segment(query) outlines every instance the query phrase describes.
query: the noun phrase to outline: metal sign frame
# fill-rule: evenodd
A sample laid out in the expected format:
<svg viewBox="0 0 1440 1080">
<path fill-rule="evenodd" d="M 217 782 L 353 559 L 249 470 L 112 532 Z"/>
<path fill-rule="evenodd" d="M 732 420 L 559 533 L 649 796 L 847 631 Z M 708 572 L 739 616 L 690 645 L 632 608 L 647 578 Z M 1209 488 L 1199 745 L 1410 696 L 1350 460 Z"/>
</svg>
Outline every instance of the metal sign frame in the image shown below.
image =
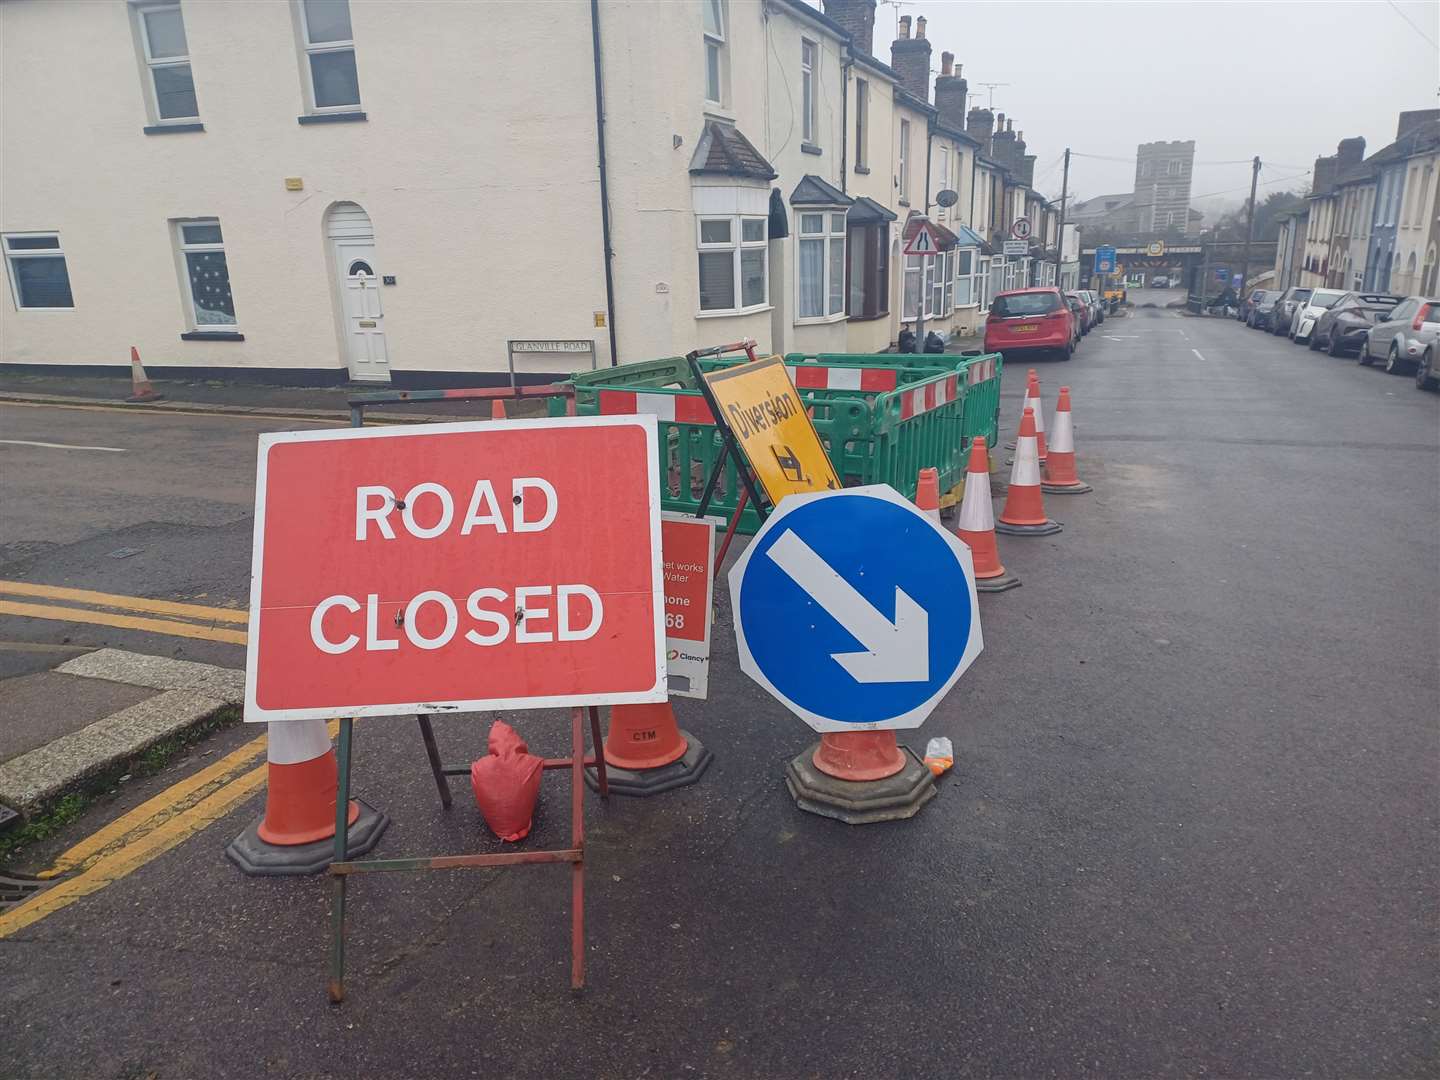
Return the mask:
<svg viewBox="0 0 1440 1080">
<path fill-rule="evenodd" d="M 588 370 L 596 370 L 598 365 L 595 339 L 570 339 L 549 338 L 545 339 L 507 339 L 507 362 L 511 386 L 516 387 L 516 354 L 566 356 L 564 355 L 589 356 Z M 536 374 L 569 374 L 582 368 L 567 365 Z M 552 346 L 552 348 L 524 348 L 524 346 Z"/>
</svg>

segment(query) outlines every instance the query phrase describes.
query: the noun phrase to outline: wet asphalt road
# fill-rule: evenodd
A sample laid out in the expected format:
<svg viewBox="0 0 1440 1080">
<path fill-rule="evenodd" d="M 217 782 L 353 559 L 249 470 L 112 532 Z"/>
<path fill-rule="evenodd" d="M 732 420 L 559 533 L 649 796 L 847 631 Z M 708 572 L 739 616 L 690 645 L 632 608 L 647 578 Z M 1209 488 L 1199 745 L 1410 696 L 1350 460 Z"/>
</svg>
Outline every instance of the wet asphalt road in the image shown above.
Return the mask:
<svg viewBox="0 0 1440 1080">
<path fill-rule="evenodd" d="M 939 796 L 911 822 L 853 829 L 796 811 L 782 784 L 783 762 L 810 741 L 807 730 L 737 672 L 728 608 L 722 600 L 711 701 L 677 703 L 680 719 L 717 754 L 701 784 L 656 798 L 589 803 L 589 988 L 578 998 L 567 991 L 567 876 L 557 868 L 371 877 L 352 887 L 349 1001 L 332 1010 L 323 997 L 328 882 L 244 879 L 221 856 L 222 845 L 261 809 L 259 799 L 139 871 L 0 944 L 6 1075 L 81 1077 L 399 1077 L 1428 1076 L 1437 1060 L 1437 766 L 1440 762 L 1440 537 L 1440 400 L 1399 379 L 1225 322 L 1143 308 L 1092 333 L 1071 363 L 1038 363 L 1047 406 L 1063 379 L 1073 390 L 1081 473 L 1095 493 L 1048 503 L 1066 531 L 1050 538 L 1001 538 L 1001 556 L 1025 587 L 981 600 L 987 650 L 912 743 L 949 734 L 959 757 Z M 442 816 L 411 723 L 373 719 L 357 725 L 356 790 L 396 819 L 377 853 L 389 856 L 490 849 L 467 792 Z M 187 535 L 170 559 L 186 590 L 235 593 L 244 555 L 219 540 L 240 521 L 215 523 L 210 551 Z M 547 777 L 534 844 L 563 844 L 566 782 Z M 451 759 L 480 752 L 484 726 L 447 716 L 436 727 Z M 540 753 L 565 751 L 561 717 L 533 713 L 519 723 Z M 1007 377 L 1002 426 L 1014 430 L 1023 363 Z M 44 552 L 25 566 L 32 580 L 48 580 Z M 213 489 L 233 482 L 220 462 Z"/>
</svg>

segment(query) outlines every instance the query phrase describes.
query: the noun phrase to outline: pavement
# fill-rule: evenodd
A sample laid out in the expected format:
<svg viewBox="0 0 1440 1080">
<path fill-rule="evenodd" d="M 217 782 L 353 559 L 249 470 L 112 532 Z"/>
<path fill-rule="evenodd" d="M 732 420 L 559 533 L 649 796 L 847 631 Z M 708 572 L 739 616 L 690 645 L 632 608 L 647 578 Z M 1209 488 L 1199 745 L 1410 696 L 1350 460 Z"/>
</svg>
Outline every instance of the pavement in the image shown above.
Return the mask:
<svg viewBox="0 0 1440 1080">
<path fill-rule="evenodd" d="M 936 798 L 910 822 L 853 828 L 797 811 L 783 787 L 783 764 L 813 737 L 737 669 L 729 605 L 721 595 L 709 702 L 676 701 L 678 719 L 716 754 L 701 783 L 647 800 L 588 800 L 587 990 L 568 988 L 568 876 L 551 867 L 370 876 L 350 883 L 348 1001 L 330 1008 L 324 993 L 330 882 L 242 877 L 221 851 L 263 808 L 263 787 L 174 820 L 191 832 L 145 861 L 111 862 L 92 890 L 17 930 L 0 914 L 0 1012 L 5 1016 L 6 1074 L 18 1077 L 505 1077 L 1432 1076 L 1437 1055 L 1437 800 L 1440 692 L 1433 637 L 1440 611 L 1440 395 L 1221 319 L 1184 319 L 1137 296 L 1131 316 L 1102 324 L 1069 362 L 1036 362 L 1048 404 L 1062 381 L 1072 388 L 1081 476 L 1095 493 L 1046 500 L 1065 532 L 1047 538 L 1001 538 L 1001 556 L 1024 587 L 980 599 L 986 651 L 911 743 L 947 734 L 957 757 Z M 0 445 L 0 578 L 221 606 L 242 603 L 248 580 L 248 497 L 256 420 L 0 408 L 6 438 L 63 421 L 66 442 L 146 449 L 142 471 L 124 455 Z M 465 790 L 441 812 L 412 722 L 372 719 L 356 723 L 355 791 L 394 819 L 377 856 L 496 850 Z M 253 729 L 231 729 L 169 771 L 95 808 L 66 835 L 27 849 L 17 870 L 34 872 L 183 784 L 257 761 Z M 43 648 L 112 646 L 239 668 L 238 646 L 122 626 L 5 616 L 0 640 Z M 559 846 L 568 832 L 566 779 L 545 779 L 532 846 Z M 487 718 L 444 716 L 434 722 L 444 757 L 461 762 L 482 752 Z M 563 716 L 510 716 L 540 754 L 566 752 Z M 1014 430 L 1023 384 L 1015 363 L 1002 395 L 1002 429 Z"/>
</svg>

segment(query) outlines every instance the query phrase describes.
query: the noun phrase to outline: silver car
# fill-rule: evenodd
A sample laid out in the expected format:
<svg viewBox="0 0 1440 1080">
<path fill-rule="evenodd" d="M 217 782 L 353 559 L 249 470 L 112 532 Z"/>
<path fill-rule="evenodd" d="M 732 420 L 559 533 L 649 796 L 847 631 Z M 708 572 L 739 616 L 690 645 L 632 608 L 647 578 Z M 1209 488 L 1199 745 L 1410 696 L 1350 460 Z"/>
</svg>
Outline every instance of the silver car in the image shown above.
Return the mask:
<svg viewBox="0 0 1440 1080">
<path fill-rule="evenodd" d="M 1289 334 L 1290 339 L 1297 344 L 1307 344 L 1316 323 L 1323 313 L 1330 308 L 1346 294 L 1344 290 L 1334 289 L 1318 288 L 1313 290 L 1308 298 L 1302 303 L 1298 303 L 1293 314 Z"/>
<path fill-rule="evenodd" d="M 1386 371 L 1395 374 L 1415 372 L 1417 386 L 1433 390 L 1440 377 L 1440 367 L 1437 363 L 1437 343 L 1440 339 L 1440 299 L 1411 296 L 1401 301 L 1384 320 L 1376 323 L 1367 334 L 1359 355 L 1359 363 L 1367 365 L 1384 356 Z"/>
</svg>

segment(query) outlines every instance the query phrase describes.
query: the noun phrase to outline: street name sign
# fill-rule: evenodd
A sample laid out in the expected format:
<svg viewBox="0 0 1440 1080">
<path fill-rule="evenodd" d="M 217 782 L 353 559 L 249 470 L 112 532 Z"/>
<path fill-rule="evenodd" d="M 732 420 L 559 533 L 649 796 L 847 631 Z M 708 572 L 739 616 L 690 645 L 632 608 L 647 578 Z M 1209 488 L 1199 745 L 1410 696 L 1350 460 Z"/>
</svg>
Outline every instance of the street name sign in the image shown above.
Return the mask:
<svg viewBox="0 0 1440 1080">
<path fill-rule="evenodd" d="M 725 424 L 744 454 L 773 505 L 785 496 L 797 492 L 833 490 L 842 486 L 781 356 L 776 355 L 705 374 L 704 379 Z"/>
<path fill-rule="evenodd" d="M 653 702 L 666 698 L 657 427 L 653 415 L 630 415 L 261 434 L 258 457 L 244 719 L 258 721 Z"/>
<path fill-rule="evenodd" d="M 714 540 L 717 524 L 724 524 L 723 519 L 694 517 L 686 514 L 669 512 L 662 514 L 662 548 L 668 681 L 670 695 L 703 699 L 707 697 L 712 625 Z"/>
<path fill-rule="evenodd" d="M 811 727 L 821 733 L 919 727 L 983 648 L 971 550 L 887 485 L 872 485 L 835 492 L 795 495 L 780 504 L 728 574 L 741 669 Z"/>
</svg>

